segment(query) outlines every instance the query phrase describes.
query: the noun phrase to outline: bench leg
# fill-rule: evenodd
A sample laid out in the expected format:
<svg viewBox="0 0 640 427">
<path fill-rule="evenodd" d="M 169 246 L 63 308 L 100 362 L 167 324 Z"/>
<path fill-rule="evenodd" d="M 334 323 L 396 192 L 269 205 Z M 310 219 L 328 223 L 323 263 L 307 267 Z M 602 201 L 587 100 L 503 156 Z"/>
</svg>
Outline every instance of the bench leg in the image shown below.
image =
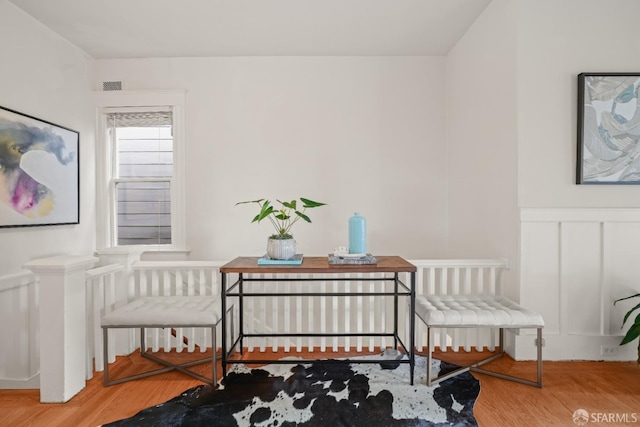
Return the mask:
<svg viewBox="0 0 640 427">
<path fill-rule="evenodd" d="M 537 328 L 537 382 L 537 386 L 542 389 L 542 372 L 543 368 L 542 359 L 542 347 L 543 343 L 542 334 L 542 328 Z"/>
<path fill-rule="evenodd" d="M 103 327 L 103 367 L 104 365 L 103 372 L 103 384 L 105 387 L 109 385 L 108 374 L 109 359 L 108 356 L 108 328 Z"/>
<path fill-rule="evenodd" d="M 480 373 L 524 384 L 542 388 L 542 328 L 537 328 L 537 380 L 533 381 L 526 379 L 483 369 L 481 366 L 503 357 L 504 353 L 504 328 L 500 328 L 499 333 L 499 339 L 500 349 L 499 353 L 491 356 L 469 365 L 461 367 L 441 376 L 432 379 L 431 371 L 432 351 L 431 345 L 432 335 L 431 327 L 427 326 L 427 386 L 431 386 L 452 377 L 468 371 Z"/>
<path fill-rule="evenodd" d="M 140 350 L 141 356 L 164 366 L 166 367 L 114 380 L 109 380 L 108 365 L 108 327 L 103 327 L 104 358 L 105 356 L 103 383 L 105 387 L 143 378 L 171 371 L 176 370 L 210 385 L 217 388 L 216 345 L 216 325 L 212 326 L 212 358 L 200 359 L 180 364 L 175 364 L 163 359 L 159 358 L 152 354 L 147 352 L 145 338 L 145 327 L 140 327 Z M 212 363 L 212 378 L 208 378 L 191 371 L 186 368 L 207 362 Z"/>
<path fill-rule="evenodd" d="M 432 348 L 431 344 L 432 334 L 431 328 L 427 325 L 427 354 L 428 352 L 427 359 L 427 386 L 431 386 L 432 384 L 431 375 L 432 353 Z"/>
<path fill-rule="evenodd" d="M 537 387 L 542 389 L 542 328 L 537 328 L 537 380 L 535 381 L 487 370 L 478 367 L 504 356 L 504 341 L 503 337 L 504 333 L 504 329 L 500 327 L 500 340 L 501 350 L 499 354 L 481 361 L 470 366 L 471 371 L 493 376 L 499 378 Z"/>
</svg>

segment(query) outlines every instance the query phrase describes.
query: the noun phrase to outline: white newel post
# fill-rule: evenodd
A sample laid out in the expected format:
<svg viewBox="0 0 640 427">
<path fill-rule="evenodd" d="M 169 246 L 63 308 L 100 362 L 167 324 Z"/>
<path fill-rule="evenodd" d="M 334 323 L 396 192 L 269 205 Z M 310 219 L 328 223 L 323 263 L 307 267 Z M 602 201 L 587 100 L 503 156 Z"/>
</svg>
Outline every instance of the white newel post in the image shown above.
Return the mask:
<svg viewBox="0 0 640 427">
<path fill-rule="evenodd" d="M 40 321 L 40 402 L 45 403 L 53 403 L 66 402 L 85 387 L 86 317 L 85 272 L 98 262 L 98 258 L 91 256 L 57 256 L 35 260 L 23 265 L 40 277 Z"/>
</svg>

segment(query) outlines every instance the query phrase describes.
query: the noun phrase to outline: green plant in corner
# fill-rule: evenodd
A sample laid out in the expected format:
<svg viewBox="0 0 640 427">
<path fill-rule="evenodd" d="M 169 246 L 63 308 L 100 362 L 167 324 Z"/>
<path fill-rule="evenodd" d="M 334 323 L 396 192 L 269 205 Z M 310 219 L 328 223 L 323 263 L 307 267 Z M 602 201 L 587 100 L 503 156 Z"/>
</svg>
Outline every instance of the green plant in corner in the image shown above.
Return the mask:
<svg viewBox="0 0 640 427">
<path fill-rule="evenodd" d="M 280 240 L 292 239 L 291 229 L 296 222 L 301 219 L 309 223 L 313 221 L 305 214 L 305 210 L 326 205 L 326 203 L 317 202 L 304 198 L 299 199 L 302 205 L 301 210 L 296 199 L 289 202 L 284 202 L 276 200 L 280 207 L 275 207 L 269 200 L 263 199 L 239 202 L 235 205 L 255 203 L 260 207 L 259 213 L 253 218 L 252 222 L 260 222 L 265 219 L 269 220 L 277 232 L 269 238 Z"/>
<path fill-rule="evenodd" d="M 636 339 L 640 336 L 640 313 L 635 317 L 634 322 L 629 328 L 626 334 L 620 344 L 620 346 L 631 342 Z M 627 312 L 624 317 L 622 327 L 624 327 L 624 325 L 628 319 L 636 310 L 640 310 L 640 303 L 634 307 Z M 614 306 L 617 302 L 629 299 L 634 298 L 640 297 L 640 293 L 623 298 L 614 301 Z M 640 339 L 638 345 L 638 358 L 637 362 L 640 366 Z"/>
</svg>

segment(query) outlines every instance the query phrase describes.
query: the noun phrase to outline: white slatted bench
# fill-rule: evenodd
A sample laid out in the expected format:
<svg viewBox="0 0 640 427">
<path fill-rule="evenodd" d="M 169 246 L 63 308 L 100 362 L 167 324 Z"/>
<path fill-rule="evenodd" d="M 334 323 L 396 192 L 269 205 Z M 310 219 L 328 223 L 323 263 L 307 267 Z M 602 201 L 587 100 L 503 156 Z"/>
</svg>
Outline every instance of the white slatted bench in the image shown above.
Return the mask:
<svg viewBox="0 0 640 427">
<path fill-rule="evenodd" d="M 124 306 L 109 313 L 102 318 L 101 325 L 103 330 L 104 350 L 104 385 L 108 386 L 175 370 L 214 386 L 217 382 L 216 357 L 216 327 L 221 319 L 219 298 L 211 296 L 152 296 L 138 298 Z M 181 364 L 175 364 L 147 352 L 145 340 L 145 328 L 185 328 L 187 327 L 203 327 L 211 329 L 212 343 L 212 356 L 204 359 L 200 359 Z M 113 380 L 109 380 L 108 365 L 108 330 L 114 328 L 139 328 L 141 334 L 140 351 L 142 356 L 165 366 L 164 368 Z M 189 367 L 206 362 L 212 362 L 212 378 L 207 378 L 187 369 Z"/>
<path fill-rule="evenodd" d="M 428 353 L 427 374 L 427 385 L 432 385 L 469 370 L 537 387 L 542 387 L 542 329 L 544 325 L 544 321 L 541 315 L 525 308 L 506 298 L 500 296 L 448 295 L 438 296 L 416 296 L 416 315 L 427 325 L 427 349 Z M 432 328 L 484 328 L 499 328 L 499 352 L 468 366 L 464 366 L 449 373 L 432 379 L 431 371 L 432 349 Z M 478 367 L 504 356 L 504 328 L 510 329 L 533 328 L 537 329 L 537 382 L 513 376 L 486 370 Z"/>
</svg>

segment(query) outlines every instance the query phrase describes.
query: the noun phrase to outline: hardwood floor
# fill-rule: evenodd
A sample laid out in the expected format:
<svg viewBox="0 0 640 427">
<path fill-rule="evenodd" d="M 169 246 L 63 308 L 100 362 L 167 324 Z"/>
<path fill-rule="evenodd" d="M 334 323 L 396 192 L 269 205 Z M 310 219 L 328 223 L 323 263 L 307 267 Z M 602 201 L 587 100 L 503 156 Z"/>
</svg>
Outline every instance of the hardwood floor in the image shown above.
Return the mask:
<svg viewBox="0 0 640 427">
<path fill-rule="evenodd" d="M 481 374 L 473 374 L 481 381 L 481 392 L 473 411 L 481 427 L 534 426 L 575 426 L 571 415 L 578 409 L 585 409 L 592 416 L 587 426 L 640 426 L 640 369 L 635 362 L 544 362 L 543 388 L 539 389 Z M 175 371 L 106 388 L 102 384 L 102 372 L 87 382 L 87 387 L 65 404 L 39 404 L 39 390 L 0 390 L 0 426 L 56 427 L 95 426 L 131 416 L 145 408 L 168 400 L 185 390 L 203 383 Z M 156 367 L 154 363 L 143 359 L 136 353 L 128 357 L 120 357 L 109 371 L 118 377 Z M 484 367 L 531 378 L 535 378 L 535 362 L 516 362 L 506 357 Z M 452 362 L 465 363 L 477 359 L 477 354 L 446 352 L 435 356 Z M 273 353 L 269 351 L 259 356 L 264 359 L 283 358 L 283 352 Z M 342 357 L 345 353 L 317 353 L 312 357 Z M 211 372 L 204 365 L 197 368 L 199 373 L 207 376 Z M 170 354 L 177 361 L 194 355 L 184 354 Z M 308 358 L 308 353 L 284 353 Z"/>
</svg>

